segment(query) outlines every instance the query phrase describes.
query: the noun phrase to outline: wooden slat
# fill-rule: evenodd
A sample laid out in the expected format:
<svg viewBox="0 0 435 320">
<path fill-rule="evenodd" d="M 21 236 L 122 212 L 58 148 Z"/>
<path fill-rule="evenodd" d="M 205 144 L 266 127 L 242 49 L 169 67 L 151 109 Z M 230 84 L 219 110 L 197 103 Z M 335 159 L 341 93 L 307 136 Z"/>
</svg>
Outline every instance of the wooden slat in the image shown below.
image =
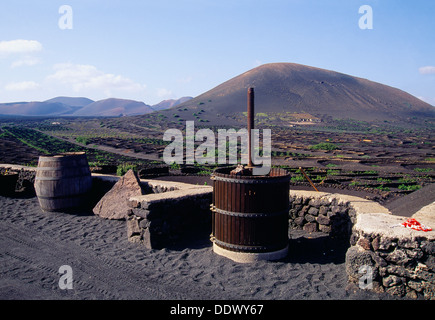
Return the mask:
<svg viewBox="0 0 435 320">
<path fill-rule="evenodd" d="M 273 183 L 273 178 L 266 184 L 262 183 L 257 184 L 253 183 L 237 183 L 237 181 L 247 179 L 243 176 L 232 176 L 229 181 L 224 180 L 222 181 L 214 180 L 214 186 L 213 197 L 214 205 L 219 209 L 224 210 L 228 214 L 216 212 L 214 219 L 214 235 L 221 245 L 225 247 L 225 242 L 228 246 L 226 249 L 238 251 L 239 249 L 233 247 L 240 246 L 244 248 L 249 248 L 249 246 L 269 247 L 285 246 L 288 239 L 288 216 L 285 210 L 288 209 L 289 201 L 289 185 L 288 181 L 284 182 Z M 231 215 L 227 212 L 254 213 L 271 213 L 270 217 L 245 217 L 237 215 Z M 271 171 L 271 177 L 277 177 L 282 181 L 282 176 L 288 176 L 288 172 L 280 169 Z M 266 177 L 249 177 L 249 179 L 262 179 Z M 277 212 L 284 212 L 278 216 L 273 214 Z M 214 174 L 220 174 L 217 169 Z M 230 176 L 224 173 L 224 177 Z"/>
</svg>

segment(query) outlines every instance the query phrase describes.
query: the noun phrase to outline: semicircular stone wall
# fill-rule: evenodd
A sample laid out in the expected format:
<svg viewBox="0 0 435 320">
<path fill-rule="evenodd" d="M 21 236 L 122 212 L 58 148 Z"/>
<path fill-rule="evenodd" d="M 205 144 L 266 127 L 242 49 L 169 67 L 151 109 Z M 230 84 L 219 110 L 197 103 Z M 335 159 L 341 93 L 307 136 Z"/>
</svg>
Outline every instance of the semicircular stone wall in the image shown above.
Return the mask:
<svg viewBox="0 0 435 320">
<path fill-rule="evenodd" d="M 302 229 L 309 232 L 322 231 L 334 237 L 342 237 L 349 240 L 350 246 L 346 254 L 346 271 L 350 282 L 354 284 L 356 288 L 373 290 L 403 297 L 414 298 L 424 297 L 424 299 L 435 300 L 435 231 L 424 232 L 406 228 L 400 224 L 408 218 L 392 215 L 389 210 L 377 203 L 357 197 L 339 194 L 304 191 L 290 191 L 291 207 L 289 214 L 289 224 L 291 228 Z M 432 203 L 411 216 L 425 225 L 435 230 L 435 203 Z"/>
</svg>

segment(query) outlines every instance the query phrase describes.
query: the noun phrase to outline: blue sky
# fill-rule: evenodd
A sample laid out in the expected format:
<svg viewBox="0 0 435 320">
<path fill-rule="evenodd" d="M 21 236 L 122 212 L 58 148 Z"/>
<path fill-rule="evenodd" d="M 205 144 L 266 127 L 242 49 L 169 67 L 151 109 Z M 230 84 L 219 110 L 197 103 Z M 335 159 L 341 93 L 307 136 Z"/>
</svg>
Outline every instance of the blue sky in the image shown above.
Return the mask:
<svg viewBox="0 0 435 320">
<path fill-rule="evenodd" d="M 0 5 L 0 102 L 44 100 L 57 96 L 85 96 L 94 100 L 115 97 L 143 101 L 148 104 L 155 104 L 165 99 L 198 95 L 237 75 L 264 63 L 279 62 L 293 62 L 341 72 L 396 87 L 435 105 L 435 1 L 373 0 L 217 0 L 156 0 L 152 1 L 84 0 L 41 0 L 37 1 L 1 0 Z M 367 4 L 373 9 L 373 29 L 361 29 L 358 22 L 363 15 L 358 9 Z M 72 16 L 64 16 L 65 11 L 59 12 L 61 5 L 70 5 Z M 59 28 L 59 21 L 72 21 L 72 29 Z"/>
</svg>

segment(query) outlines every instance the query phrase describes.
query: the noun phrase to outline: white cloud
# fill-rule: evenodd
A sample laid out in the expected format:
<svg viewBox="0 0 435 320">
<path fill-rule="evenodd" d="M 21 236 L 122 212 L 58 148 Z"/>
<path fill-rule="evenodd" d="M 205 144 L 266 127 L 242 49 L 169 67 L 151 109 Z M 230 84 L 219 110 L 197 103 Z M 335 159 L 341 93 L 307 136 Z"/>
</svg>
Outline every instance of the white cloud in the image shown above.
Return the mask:
<svg viewBox="0 0 435 320">
<path fill-rule="evenodd" d="M 435 66 L 423 66 L 425 67 L 420 67 L 419 69 L 419 73 L 422 74 L 435 74 Z"/>
<path fill-rule="evenodd" d="M 95 66 L 67 63 L 54 65 L 55 73 L 47 76 L 46 80 L 51 81 L 70 86 L 74 92 L 86 92 L 90 90 L 95 91 L 102 91 L 107 96 L 111 96 L 115 91 L 120 92 L 139 92 L 145 89 L 145 85 L 137 83 L 132 80 L 121 75 L 116 75 L 108 73 L 105 73 L 99 70 Z"/>
<path fill-rule="evenodd" d="M 29 40 L 17 39 L 19 40 L 1 41 L 0 42 L 0 53 L 7 54 L 24 53 L 37 52 L 42 50 L 42 44 L 39 42 L 35 40 Z"/>
<path fill-rule="evenodd" d="M 190 76 L 186 77 L 177 79 L 177 82 L 181 84 L 188 84 L 192 82 L 193 78 Z"/>
<path fill-rule="evenodd" d="M 14 82 L 10 83 L 5 86 L 5 90 L 10 91 L 22 91 L 38 89 L 40 86 L 39 84 L 33 81 L 24 81 L 22 82 Z"/>
<path fill-rule="evenodd" d="M 160 88 L 158 89 L 157 90 L 157 96 L 160 98 L 171 98 L 173 94 L 172 91 L 169 90 L 164 88 Z"/>
<path fill-rule="evenodd" d="M 20 67 L 25 66 L 33 66 L 38 64 L 41 63 L 40 59 L 32 57 L 25 57 L 25 58 L 12 62 L 11 67 L 12 68 Z"/>
</svg>

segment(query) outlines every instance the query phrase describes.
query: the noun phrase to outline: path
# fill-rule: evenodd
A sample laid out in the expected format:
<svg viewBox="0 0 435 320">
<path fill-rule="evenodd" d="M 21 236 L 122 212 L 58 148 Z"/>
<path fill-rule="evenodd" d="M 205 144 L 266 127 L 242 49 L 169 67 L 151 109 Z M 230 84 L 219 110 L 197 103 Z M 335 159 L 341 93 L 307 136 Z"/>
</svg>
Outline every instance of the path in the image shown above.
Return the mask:
<svg viewBox="0 0 435 320">
<path fill-rule="evenodd" d="M 430 204 L 435 201 L 435 183 L 432 183 L 406 196 L 400 198 L 390 203 L 385 205 L 393 214 L 401 216 L 410 217 L 415 213 L 425 206 Z"/>
</svg>

